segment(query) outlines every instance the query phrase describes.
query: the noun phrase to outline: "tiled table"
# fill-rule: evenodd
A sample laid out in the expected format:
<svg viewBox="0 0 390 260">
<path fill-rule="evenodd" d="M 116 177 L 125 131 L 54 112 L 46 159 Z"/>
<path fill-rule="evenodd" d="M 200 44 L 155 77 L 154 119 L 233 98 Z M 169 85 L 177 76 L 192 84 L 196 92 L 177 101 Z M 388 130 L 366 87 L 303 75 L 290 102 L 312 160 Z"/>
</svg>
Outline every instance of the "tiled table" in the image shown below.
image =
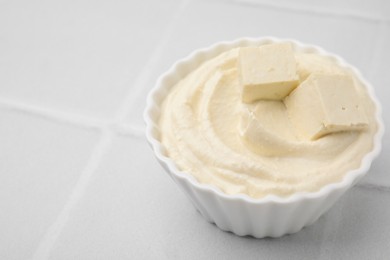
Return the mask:
<svg viewBox="0 0 390 260">
<path fill-rule="evenodd" d="M 0 259 L 260 259 L 390 259 L 390 135 L 385 133 L 382 153 L 374 163 L 368 176 L 347 194 L 315 224 L 296 234 L 278 239 L 264 239 L 242 238 L 222 231 L 205 222 L 156 162 L 143 137 L 142 113 L 147 92 L 152 88 L 157 76 L 177 60 L 196 48 L 206 46 L 216 41 L 233 39 L 242 36 L 273 36 L 298 39 L 304 42 L 317 44 L 340 55 L 359 68 L 373 84 L 383 106 L 385 124 L 389 124 L 390 75 L 389 70 L 390 50 L 390 3 L 385 0 L 335 1 L 283 0 L 169 1 L 20 1 L 0 0 Z"/>
</svg>

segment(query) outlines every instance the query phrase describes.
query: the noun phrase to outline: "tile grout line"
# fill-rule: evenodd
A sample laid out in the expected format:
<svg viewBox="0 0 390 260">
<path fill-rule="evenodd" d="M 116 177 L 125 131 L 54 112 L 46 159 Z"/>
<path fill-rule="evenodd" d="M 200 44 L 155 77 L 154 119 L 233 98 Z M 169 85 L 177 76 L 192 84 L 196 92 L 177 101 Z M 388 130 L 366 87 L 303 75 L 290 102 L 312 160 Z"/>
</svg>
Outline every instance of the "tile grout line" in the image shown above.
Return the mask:
<svg viewBox="0 0 390 260">
<path fill-rule="evenodd" d="M 43 238 L 40 242 L 34 254 L 32 259 L 37 260 L 48 259 L 51 251 L 54 245 L 61 233 L 69 219 L 72 210 L 77 204 L 83 196 L 87 188 L 88 184 L 94 173 L 98 167 L 101 160 L 107 151 L 112 142 L 113 136 L 113 132 L 109 129 L 107 129 L 102 131 L 101 137 L 99 141 L 96 146 L 92 152 L 90 157 L 75 186 L 71 193 L 69 198 L 54 222 L 48 229 Z"/>
<path fill-rule="evenodd" d="M 313 14 L 333 16 L 339 17 L 346 18 L 358 19 L 372 22 L 385 21 L 389 21 L 389 19 L 385 17 L 380 17 L 362 12 L 346 10 L 339 11 L 335 9 L 324 8 L 320 8 L 307 6 L 302 5 L 298 6 L 292 4 L 284 3 L 271 3 L 270 1 L 248 0 L 215 0 L 213 1 L 232 4 L 241 5 L 248 5 L 256 7 L 261 7 L 277 9 L 304 13 L 309 14 Z"/>
<path fill-rule="evenodd" d="M 68 113 L 52 109 L 49 109 L 33 105 L 22 103 L 15 100 L 7 99 L 0 96 L 0 107 L 12 111 L 33 116 L 38 117 L 47 121 L 55 121 L 62 124 L 67 124 L 79 127 L 83 127 L 89 129 L 100 129 L 110 123 L 110 120 L 99 119 L 91 117 L 80 115 Z"/>
<path fill-rule="evenodd" d="M 360 183 L 354 186 L 357 188 L 358 188 L 370 190 L 376 191 L 382 193 L 390 193 L 390 187 L 382 185 L 375 184 L 371 183 Z"/>
<path fill-rule="evenodd" d="M 139 75 L 136 79 L 134 85 L 135 86 L 134 91 L 129 91 L 126 96 L 121 108 L 120 109 L 121 113 L 118 114 L 115 121 L 120 125 L 124 120 L 135 102 L 134 101 L 140 98 L 144 86 L 147 82 L 150 77 L 150 72 L 154 69 L 162 55 L 163 51 L 167 44 L 172 34 L 181 15 L 188 5 L 190 0 L 182 0 L 179 7 L 171 20 L 165 29 L 162 38 L 157 45 L 153 52 L 143 69 Z"/>
<path fill-rule="evenodd" d="M 60 124 L 64 124 L 96 131 L 111 127 L 115 133 L 127 136 L 140 137 L 144 135 L 144 128 L 139 126 L 134 126 L 130 124 L 122 122 L 121 124 L 117 124 L 112 120 L 108 120 L 96 118 L 89 116 L 79 115 L 56 110 L 23 103 L 17 101 L 4 98 L 0 97 L 0 107 L 9 111 L 13 111 L 31 116 L 37 117 L 50 122 L 56 122 Z"/>
</svg>

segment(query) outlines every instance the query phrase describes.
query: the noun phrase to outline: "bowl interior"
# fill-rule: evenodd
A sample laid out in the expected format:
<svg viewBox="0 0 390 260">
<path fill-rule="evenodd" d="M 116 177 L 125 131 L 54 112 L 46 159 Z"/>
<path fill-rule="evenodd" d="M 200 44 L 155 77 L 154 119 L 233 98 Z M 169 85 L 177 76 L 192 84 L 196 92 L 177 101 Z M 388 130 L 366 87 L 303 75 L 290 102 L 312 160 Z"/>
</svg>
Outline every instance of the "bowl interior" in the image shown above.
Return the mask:
<svg viewBox="0 0 390 260">
<path fill-rule="evenodd" d="M 317 198 L 328 194 L 335 189 L 347 188 L 355 184 L 368 170 L 373 160 L 379 153 L 381 149 L 381 141 L 384 131 L 384 127 L 381 115 L 381 106 L 370 83 L 365 80 L 359 71 L 354 67 L 348 64 L 339 56 L 329 53 L 317 46 L 304 44 L 295 40 L 285 39 L 279 39 L 271 37 L 257 38 L 243 38 L 229 42 L 219 42 L 207 48 L 197 50 L 193 52 L 187 57 L 175 63 L 167 72 L 160 76 L 155 86 L 150 92 L 147 98 L 147 104 L 144 114 L 144 119 L 146 123 L 146 136 L 149 143 L 154 151 L 156 157 L 169 174 L 181 179 L 185 179 L 198 189 L 208 192 L 213 192 L 226 199 L 240 200 L 244 200 L 251 203 L 266 203 L 270 202 L 281 203 L 288 203 L 296 200 Z M 296 51 L 306 53 L 316 53 L 331 58 L 339 65 L 352 71 L 358 80 L 365 86 L 370 97 L 376 105 L 376 121 L 378 125 L 378 130 L 375 135 L 373 148 L 363 159 L 359 168 L 346 173 L 340 182 L 328 184 L 323 187 L 318 191 L 314 192 L 304 192 L 296 193 L 288 197 L 281 197 L 274 195 L 269 195 L 260 199 L 255 199 L 244 194 L 228 195 L 221 191 L 218 187 L 208 184 L 200 183 L 190 174 L 184 171 L 180 171 L 173 161 L 168 157 L 166 151 L 160 141 L 160 132 L 158 127 L 158 123 L 161 109 L 160 109 L 165 97 L 174 85 L 202 63 L 230 49 L 238 47 L 253 46 L 263 45 L 278 42 L 290 42 Z"/>
</svg>

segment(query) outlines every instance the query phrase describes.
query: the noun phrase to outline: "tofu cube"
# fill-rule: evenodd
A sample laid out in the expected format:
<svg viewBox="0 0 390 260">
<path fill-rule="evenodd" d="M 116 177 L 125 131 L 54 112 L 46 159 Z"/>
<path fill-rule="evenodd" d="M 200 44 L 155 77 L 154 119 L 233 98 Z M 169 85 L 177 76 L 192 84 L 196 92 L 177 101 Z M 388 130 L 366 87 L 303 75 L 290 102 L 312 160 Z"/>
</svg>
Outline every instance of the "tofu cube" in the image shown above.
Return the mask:
<svg viewBox="0 0 390 260">
<path fill-rule="evenodd" d="M 352 131 L 364 129 L 368 125 L 368 121 L 362 106 L 360 106 L 359 97 L 352 78 L 348 75 L 332 74 L 319 74 L 313 73 L 284 100 L 290 120 L 300 133 L 309 140 L 315 140 L 327 134 L 343 131 Z"/>
<path fill-rule="evenodd" d="M 292 47 L 290 43 L 277 43 L 255 47 L 248 47 L 240 48 L 239 53 L 238 64 L 239 76 L 241 84 L 242 96 L 242 102 L 249 103 L 259 100 L 281 100 L 286 96 L 298 85 L 299 77 L 297 73 L 297 67 Z"/>
</svg>

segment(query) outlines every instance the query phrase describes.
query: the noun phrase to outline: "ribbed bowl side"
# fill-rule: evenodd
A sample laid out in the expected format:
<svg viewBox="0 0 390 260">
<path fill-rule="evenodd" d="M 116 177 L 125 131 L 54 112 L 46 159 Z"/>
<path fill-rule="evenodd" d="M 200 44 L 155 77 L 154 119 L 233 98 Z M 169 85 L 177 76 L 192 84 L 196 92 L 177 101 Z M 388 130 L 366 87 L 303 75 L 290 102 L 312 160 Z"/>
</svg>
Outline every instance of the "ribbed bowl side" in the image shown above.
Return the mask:
<svg viewBox="0 0 390 260">
<path fill-rule="evenodd" d="M 172 176 L 183 191 L 189 198 L 204 218 L 209 222 L 215 223 L 219 228 L 225 231 L 230 231 L 240 236 L 244 236 L 249 235 L 257 238 L 272 237 L 279 237 L 287 234 L 291 234 L 299 231 L 304 227 L 313 223 L 333 205 L 341 196 L 345 191 L 345 189 L 340 189 L 326 196 L 312 199 L 305 199 L 289 203 L 281 203 L 273 202 L 261 204 L 249 203 L 240 199 L 226 199 L 206 190 L 199 189 L 184 178 L 179 178 Z"/>
</svg>

